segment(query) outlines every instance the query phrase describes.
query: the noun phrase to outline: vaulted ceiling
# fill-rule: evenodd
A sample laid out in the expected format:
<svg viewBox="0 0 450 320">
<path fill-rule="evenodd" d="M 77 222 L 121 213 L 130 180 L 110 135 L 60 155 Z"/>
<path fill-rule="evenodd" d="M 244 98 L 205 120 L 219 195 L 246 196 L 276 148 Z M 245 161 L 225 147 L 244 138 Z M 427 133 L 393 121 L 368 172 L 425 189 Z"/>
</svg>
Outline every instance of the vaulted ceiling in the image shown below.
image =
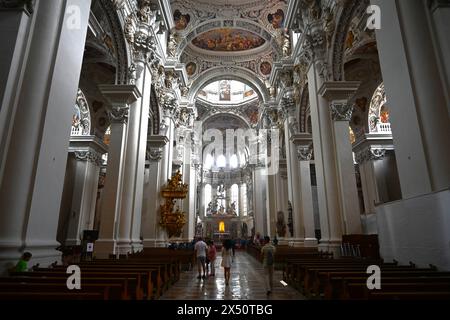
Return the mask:
<svg viewBox="0 0 450 320">
<path fill-rule="evenodd" d="M 284 30 L 284 23 L 287 6 L 286 0 L 217 0 L 213 1 L 205 0 L 172 0 L 171 5 L 175 23 L 175 28 L 171 31 L 179 40 L 176 54 L 185 65 L 191 83 L 206 73 L 216 68 L 221 68 L 230 75 L 239 75 L 241 69 L 249 71 L 262 83 L 269 78 L 272 70 L 273 62 L 281 55 L 280 36 Z"/>
</svg>

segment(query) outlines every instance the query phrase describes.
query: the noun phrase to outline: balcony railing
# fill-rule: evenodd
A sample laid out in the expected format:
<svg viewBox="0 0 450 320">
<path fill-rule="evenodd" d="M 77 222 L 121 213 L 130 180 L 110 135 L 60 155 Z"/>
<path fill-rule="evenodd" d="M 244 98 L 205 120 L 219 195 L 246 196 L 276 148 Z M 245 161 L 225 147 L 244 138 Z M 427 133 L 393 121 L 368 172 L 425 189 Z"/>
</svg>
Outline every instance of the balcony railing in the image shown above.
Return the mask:
<svg viewBox="0 0 450 320">
<path fill-rule="evenodd" d="M 390 134 L 392 133 L 391 128 L 391 124 L 389 123 L 378 123 L 377 126 L 377 132 L 380 133 Z"/>
</svg>

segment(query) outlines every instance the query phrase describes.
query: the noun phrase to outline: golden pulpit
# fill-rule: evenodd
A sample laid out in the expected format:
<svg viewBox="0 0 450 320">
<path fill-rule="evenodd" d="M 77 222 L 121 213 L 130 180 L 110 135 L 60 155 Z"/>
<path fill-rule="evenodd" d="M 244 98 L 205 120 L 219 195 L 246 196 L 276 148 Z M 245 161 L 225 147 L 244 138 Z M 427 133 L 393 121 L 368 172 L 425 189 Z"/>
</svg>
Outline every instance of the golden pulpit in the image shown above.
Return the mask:
<svg viewBox="0 0 450 320">
<path fill-rule="evenodd" d="M 188 191 L 188 185 L 182 183 L 182 174 L 178 171 L 173 175 L 172 179 L 169 179 L 167 185 L 162 188 L 161 195 L 165 199 L 165 203 L 160 206 L 161 219 L 160 220 L 160 226 L 166 229 L 169 238 L 174 237 L 179 237 L 186 222 L 185 213 L 180 211 L 179 207 L 174 211 L 175 203 L 176 203 L 175 199 L 182 199 L 186 198 Z"/>
</svg>

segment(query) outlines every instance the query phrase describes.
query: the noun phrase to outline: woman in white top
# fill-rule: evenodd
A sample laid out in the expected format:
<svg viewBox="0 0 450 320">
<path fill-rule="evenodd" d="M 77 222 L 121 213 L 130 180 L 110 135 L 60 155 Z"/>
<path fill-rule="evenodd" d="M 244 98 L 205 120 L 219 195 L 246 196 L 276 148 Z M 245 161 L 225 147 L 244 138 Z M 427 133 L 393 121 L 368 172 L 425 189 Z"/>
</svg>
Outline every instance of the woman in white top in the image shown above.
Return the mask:
<svg viewBox="0 0 450 320">
<path fill-rule="evenodd" d="M 232 261 L 232 244 L 230 240 L 225 240 L 223 244 L 222 251 L 222 259 L 221 266 L 224 268 L 225 282 L 226 285 L 229 285 L 230 276 L 230 272 Z"/>
</svg>

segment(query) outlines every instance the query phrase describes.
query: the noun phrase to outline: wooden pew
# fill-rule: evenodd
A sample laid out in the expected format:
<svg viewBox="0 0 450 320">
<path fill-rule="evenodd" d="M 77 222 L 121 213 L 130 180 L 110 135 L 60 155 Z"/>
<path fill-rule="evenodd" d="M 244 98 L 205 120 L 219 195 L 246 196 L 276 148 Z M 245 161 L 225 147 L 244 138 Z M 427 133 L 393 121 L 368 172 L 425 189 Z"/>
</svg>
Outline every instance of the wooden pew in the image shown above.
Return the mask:
<svg viewBox="0 0 450 320">
<path fill-rule="evenodd" d="M 347 285 L 352 283 L 365 284 L 367 283 L 368 275 L 357 277 L 345 277 L 337 276 L 328 278 L 325 288 L 324 293 L 324 299 L 329 300 L 341 299 L 344 297 L 348 296 L 347 289 Z M 444 283 L 448 283 L 450 289 L 450 277 L 442 276 L 433 276 L 433 272 L 430 276 L 423 276 L 419 277 L 415 276 L 403 276 L 401 275 L 392 277 L 383 276 L 382 281 L 382 288 L 385 284 L 398 283 L 413 283 L 418 284 L 433 282 Z"/>
<path fill-rule="evenodd" d="M 437 282 L 430 279 L 426 282 L 419 282 L 397 283 L 383 283 L 380 290 L 368 290 L 366 283 L 350 283 L 346 285 L 346 290 L 342 293 L 341 300 L 350 300 L 348 299 L 357 300 L 369 300 L 372 292 L 383 293 L 407 293 L 411 292 L 420 293 L 435 292 L 450 293 L 450 283 L 446 282 Z"/>
<path fill-rule="evenodd" d="M 91 279 L 111 278 L 126 279 L 134 279 L 135 288 L 130 286 L 130 292 L 135 292 L 135 296 L 139 300 L 145 297 L 150 300 L 150 296 L 147 294 L 153 292 L 153 285 L 151 279 L 151 277 L 148 272 L 128 271 L 119 271 L 116 270 L 112 271 L 96 271 L 82 272 L 81 276 L 82 280 L 87 279 L 87 281 L 91 281 Z M 31 272 L 13 272 L 10 276 L 17 277 L 35 277 L 40 278 L 44 277 L 49 278 L 63 278 L 67 279 L 69 275 L 63 270 L 41 269 L 40 270 Z"/>
<path fill-rule="evenodd" d="M 103 300 L 118 300 L 122 299 L 122 288 L 121 284 L 93 284 L 87 283 L 83 283 L 80 290 L 69 290 L 65 283 L 44 283 L 4 282 L 0 282 L 0 292 L 9 292 L 32 293 L 74 293 L 74 292 L 82 294 L 93 293 L 101 293 L 103 296 Z"/>
<path fill-rule="evenodd" d="M 441 300 L 450 300 L 450 292 L 371 292 L 368 299 L 371 300 L 434 300 L 432 301 Z"/>
<path fill-rule="evenodd" d="M 81 285 L 82 289 L 87 285 L 94 285 L 113 286 L 117 285 L 121 287 L 120 299 L 125 300 L 129 300 L 133 299 L 140 300 L 143 298 L 139 296 L 136 296 L 136 292 L 130 292 L 129 288 L 135 288 L 137 287 L 135 278 L 81 278 Z M 13 277 L 0 277 L 0 283 L 13 283 L 36 284 L 56 284 L 66 286 L 67 277 L 50 277 L 17 276 Z M 115 299 L 115 296 L 110 296 L 111 299 Z"/>
<path fill-rule="evenodd" d="M 69 293 L 53 292 L 0 292 L 0 301 L 25 300 L 105 300 L 104 294 L 100 293 L 81 293 L 73 292 Z"/>
</svg>

